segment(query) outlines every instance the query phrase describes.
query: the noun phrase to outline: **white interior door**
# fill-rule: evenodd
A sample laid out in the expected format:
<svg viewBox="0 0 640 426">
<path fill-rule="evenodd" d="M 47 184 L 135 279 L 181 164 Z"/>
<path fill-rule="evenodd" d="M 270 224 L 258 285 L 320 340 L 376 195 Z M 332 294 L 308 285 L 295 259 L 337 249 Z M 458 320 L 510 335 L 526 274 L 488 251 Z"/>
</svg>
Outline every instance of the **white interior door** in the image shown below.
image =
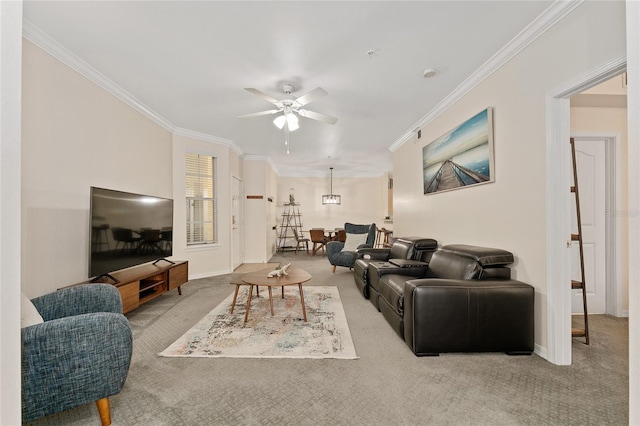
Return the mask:
<svg viewBox="0 0 640 426">
<path fill-rule="evenodd" d="M 234 177 L 232 180 L 232 233 L 231 237 L 232 243 L 232 269 L 234 270 L 243 263 L 243 240 L 242 236 L 243 228 L 242 192 L 242 182 L 238 179 Z"/>
<path fill-rule="evenodd" d="M 589 314 L 599 314 L 606 313 L 606 220 L 607 172 L 606 139 L 587 139 L 575 138 L 576 155 L 582 228 L 587 305 Z M 576 241 L 572 250 L 572 279 L 581 281 L 579 251 L 579 247 Z M 583 313 L 582 290 L 573 290 L 572 301 L 572 313 Z M 577 221 L 575 213 L 572 220 L 573 232 L 577 232 Z"/>
</svg>

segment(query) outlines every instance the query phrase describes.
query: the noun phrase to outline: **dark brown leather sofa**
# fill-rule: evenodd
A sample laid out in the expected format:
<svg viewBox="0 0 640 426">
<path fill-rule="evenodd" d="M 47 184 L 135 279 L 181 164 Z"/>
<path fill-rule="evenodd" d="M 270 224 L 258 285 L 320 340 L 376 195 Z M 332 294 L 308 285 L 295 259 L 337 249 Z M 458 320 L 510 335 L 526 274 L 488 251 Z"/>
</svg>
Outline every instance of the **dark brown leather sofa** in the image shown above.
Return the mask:
<svg viewBox="0 0 640 426">
<path fill-rule="evenodd" d="M 513 255 L 505 250 L 464 245 L 446 245 L 434 251 L 428 263 L 409 259 L 384 262 L 371 261 L 367 267 L 368 271 L 369 299 L 417 356 L 436 355 L 445 352 L 505 352 L 509 354 L 531 354 L 534 348 L 534 287 L 512 279 L 509 266 L 514 260 Z"/>
</svg>

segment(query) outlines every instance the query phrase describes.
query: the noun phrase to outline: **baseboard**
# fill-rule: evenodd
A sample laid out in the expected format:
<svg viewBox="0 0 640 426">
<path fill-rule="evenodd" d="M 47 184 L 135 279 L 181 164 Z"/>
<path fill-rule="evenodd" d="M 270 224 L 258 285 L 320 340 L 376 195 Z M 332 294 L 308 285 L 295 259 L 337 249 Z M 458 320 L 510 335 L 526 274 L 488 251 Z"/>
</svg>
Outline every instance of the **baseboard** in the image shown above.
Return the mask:
<svg viewBox="0 0 640 426">
<path fill-rule="evenodd" d="M 221 271 L 209 272 L 198 274 L 189 274 L 189 275 L 188 279 L 191 280 L 211 277 L 223 275 L 232 273 L 234 271 L 228 270 L 225 270 Z"/>
<path fill-rule="evenodd" d="M 548 361 L 548 357 L 547 348 L 545 347 L 541 347 L 540 345 L 536 344 L 534 344 L 534 353 L 544 359 Z"/>
</svg>

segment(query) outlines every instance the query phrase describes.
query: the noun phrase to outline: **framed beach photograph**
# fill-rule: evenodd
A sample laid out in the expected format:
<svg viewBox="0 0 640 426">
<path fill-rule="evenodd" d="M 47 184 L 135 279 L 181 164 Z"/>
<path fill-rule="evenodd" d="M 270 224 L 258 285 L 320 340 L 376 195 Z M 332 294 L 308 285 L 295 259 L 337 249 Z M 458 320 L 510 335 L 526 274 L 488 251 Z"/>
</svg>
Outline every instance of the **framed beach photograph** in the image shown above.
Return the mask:
<svg viewBox="0 0 640 426">
<path fill-rule="evenodd" d="M 425 195 L 469 187 L 494 181 L 492 108 L 489 107 L 467 120 L 463 123 L 423 147 L 423 182 Z"/>
</svg>

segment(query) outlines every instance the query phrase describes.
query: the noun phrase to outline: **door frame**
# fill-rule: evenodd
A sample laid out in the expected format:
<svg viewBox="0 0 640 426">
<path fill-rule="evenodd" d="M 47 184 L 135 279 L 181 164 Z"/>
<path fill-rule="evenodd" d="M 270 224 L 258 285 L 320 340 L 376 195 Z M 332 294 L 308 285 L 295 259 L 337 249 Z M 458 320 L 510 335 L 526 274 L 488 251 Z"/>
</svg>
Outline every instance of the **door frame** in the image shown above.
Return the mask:
<svg viewBox="0 0 640 426">
<path fill-rule="evenodd" d="M 238 214 L 237 221 L 238 229 L 239 259 L 238 266 L 244 262 L 244 234 L 245 230 L 244 223 L 244 184 L 243 180 L 235 176 L 231 176 L 231 199 L 232 211 L 233 209 L 233 202 L 235 181 L 237 182 L 239 191 L 238 196 Z M 233 223 L 231 225 L 231 240 L 230 251 L 231 269 L 233 272 L 235 265 L 234 248 L 235 242 L 234 240 Z M 233 210 L 232 212 L 231 211 L 233 217 Z"/>
<path fill-rule="evenodd" d="M 571 268 L 569 244 L 571 231 L 570 216 L 571 209 L 569 188 L 571 180 L 570 146 L 568 141 L 570 136 L 570 97 L 626 71 L 627 61 L 625 53 L 608 62 L 562 85 L 546 94 L 546 192 L 547 196 L 546 209 L 546 226 L 547 302 L 547 330 L 548 336 L 546 353 L 540 353 L 556 365 L 570 365 L 572 357 L 571 339 L 571 290 L 570 286 Z"/>
</svg>

